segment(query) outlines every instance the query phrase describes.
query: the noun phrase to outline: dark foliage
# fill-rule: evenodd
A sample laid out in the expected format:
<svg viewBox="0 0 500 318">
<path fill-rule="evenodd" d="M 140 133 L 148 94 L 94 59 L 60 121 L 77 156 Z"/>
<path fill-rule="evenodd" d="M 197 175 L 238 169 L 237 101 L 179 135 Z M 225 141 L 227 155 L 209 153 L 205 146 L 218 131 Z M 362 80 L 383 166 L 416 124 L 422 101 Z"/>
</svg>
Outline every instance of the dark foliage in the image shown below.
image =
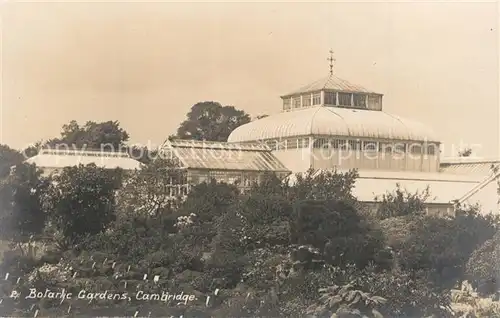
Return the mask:
<svg viewBox="0 0 500 318">
<path fill-rule="evenodd" d="M 22 153 L 14 149 L 13 149 L 6 145 L 0 144 L 0 179 L 7 177 L 11 171 L 11 167 L 21 163 L 25 159 Z"/>
<path fill-rule="evenodd" d="M 31 236 L 41 234 L 44 228 L 46 216 L 42 207 L 42 201 L 48 187 L 48 181 L 40 175 L 43 173 L 33 165 L 25 164 L 17 164 L 14 169 L 12 174 L 0 181 L 0 202 L 1 206 L 0 217 L 0 234 L 2 238 L 10 241 L 23 242 L 27 241 Z"/>
<path fill-rule="evenodd" d="M 250 122 L 250 116 L 243 111 L 237 109 L 232 106 L 222 106 L 219 102 L 207 101 L 195 104 L 187 115 L 187 119 L 182 123 L 178 129 L 176 137 L 182 139 L 188 139 L 212 141 L 226 141 L 231 132 L 239 126 Z"/>
<path fill-rule="evenodd" d="M 48 190 L 48 196 L 46 202 L 46 208 L 50 215 L 50 220 L 54 227 L 68 243 L 72 244 L 76 243 L 78 239 L 88 234 L 97 234 L 105 229 L 108 224 L 114 220 L 115 216 L 115 190 L 119 189 L 121 185 L 121 170 L 108 170 L 96 167 L 93 163 L 86 166 L 70 167 L 64 168 L 61 173 L 54 176 L 51 185 Z"/>
<path fill-rule="evenodd" d="M 86 122 L 85 125 L 81 126 L 74 120 L 62 127 L 61 136 L 47 141 L 45 146 L 50 147 L 57 147 L 65 146 L 78 149 L 101 149 L 104 151 L 121 151 L 129 137 L 128 133 L 120 127 L 119 121 L 109 121 L 98 123 L 90 121 Z"/>
</svg>

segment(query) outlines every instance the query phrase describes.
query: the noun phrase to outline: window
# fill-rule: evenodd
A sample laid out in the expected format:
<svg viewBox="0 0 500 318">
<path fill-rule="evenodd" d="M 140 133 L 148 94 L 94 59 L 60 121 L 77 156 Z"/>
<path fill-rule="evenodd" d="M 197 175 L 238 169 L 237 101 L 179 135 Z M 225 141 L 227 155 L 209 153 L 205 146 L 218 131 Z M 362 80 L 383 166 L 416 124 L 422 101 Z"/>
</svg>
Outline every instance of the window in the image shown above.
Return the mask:
<svg viewBox="0 0 500 318">
<path fill-rule="evenodd" d="M 268 147 L 272 150 L 278 150 L 276 149 L 277 143 L 277 142 L 273 140 L 266 140 L 265 142 Z"/>
<path fill-rule="evenodd" d="M 394 148 L 394 152 L 399 153 L 405 153 L 406 147 L 406 145 L 402 143 L 398 143 L 396 144 L 395 144 Z"/>
<path fill-rule="evenodd" d="M 392 145 L 388 143 L 380 143 L 379 146 L 379 151 L 381 152 L 392 153 Z"/>
<path fill-rule="evenodd" d="M 336 100 L 336 93 L 334 92 L 326 92 L 324 93 L 325 105 L 337 105 Z"/>
<path fill-rule="evenodd" d="M 286 141 L 287 140 L 276 140 L 276 150 L 282 150 L 286 149 L 287 144 Z"/>
<path fill-rule="evenodd" d="M 229 181 L 226 183 L 233 184 L 239 184 L 240 182 L 240 178 L 241 178 L 240 174 L 236 175 L 229 175 L 227 179 Z"/>
<path fill-rule="evenodd" d="M 299 147 L 306 148 L 310 147 L 309 146 L 309 138 L 302 138 L 301 141 L 299 139 Z"/>
<path fill-rule="evenodd" d="M 354 94 L 353 97 L 354 106 L 356 107 L 360 107 L 365 108 L 366 106 L 366 95 L 360 94 Z"/>
<path fill-rule="evenodd" d="M 437 150 L 437 145 L 435 144 L 431 144 L 427 146 L 427 154 L 431 155 L 435 155 L 437 153 L 436 148 Z"/>
<path fill-rule="evenodd" d="M 312 104 L 315 105 L 320 105 L 321 103 L 321 93 L 314 93 L 313 96 Z"/>
<path fill-rule="evenodd" d="M 289 149 L 295 149 L 297 148 L 298 140 L 294 138 L 295 139 L 290 139 L 286 141 L 286 148 Z"/>
<path fill-rule="evenodd" d="M 288 99 L 283 99 L 283 108 L 284 110 L 288 110 L 291 109 L 291 99 L 287 98 Z"/>
<path fill-rule="evenodd" d="M 422 152 L 422 146 L 419 144 L 410 144 L 409 147 L 408 151 L 413 154 L 421 154 Z"/>
<path fill-rule="evenodd" d="M 377 95 L 369 95 L 368 98 L 368 106 L 372 109 L 376 109 L 380 108 L 381 101 L 381 97 Z"/>
<path fill-rule="evenodd" d="M 316 139 L 313 144 L 313 148 L 319 148 L 328 147 L 328 139 L 322 138 L 318 138 L 320 139 Z"/>
<path fill-rule="evenodd" d="M 359 150 L 361 149 L 361 145 L 360 141 L 350 140 L 348 142 L 348 148 L 349 150 L 353 150 L 354 151 Z"/>
<path fill-rule="evenodd" d="M 351 106 L 351 98 L 352 94 L 348 93 L 338 93 L 338 105 L 343 106 Z"/>
<path fill-rule="evenodd" d="M 302 96 L 302 106 L 304 107 L 308 106 L 311 106 L 312 98 L 311 94 L 307 94 Z"/>
<path fill-rule="evenodd" d="M 366 152 L 376 152 L 377 150 L 377 146 L 375 142 L 364 142 L 363 145 L 363 150 Z"/>
<path fill-rule="evenodd" d="M 301 106 L 301 98 L 299 95 L 298 97 L 294 97 L 292 100 L 293 108 L 300 108 Z"/>
<path fill-rule="evenodd" d="M 190 178 L 190 183 L 192 184 L 196 184 L 200 183 L 199 178 L 199 176 L 197 175 L 191 175 Z"/>
<path fill-rule="evenodd" d="M 341 141 L 336 139 L 335 138 L 332 142 L 332 148 L 337 149 L 339 148 L 340 144 Z"/>
<path fill-rule="evenodd" d="M 349 146 L 347 141 L 345 140 L 338 140 L 339 149 L 344 151 L 349 149 Z"/>
</svg>

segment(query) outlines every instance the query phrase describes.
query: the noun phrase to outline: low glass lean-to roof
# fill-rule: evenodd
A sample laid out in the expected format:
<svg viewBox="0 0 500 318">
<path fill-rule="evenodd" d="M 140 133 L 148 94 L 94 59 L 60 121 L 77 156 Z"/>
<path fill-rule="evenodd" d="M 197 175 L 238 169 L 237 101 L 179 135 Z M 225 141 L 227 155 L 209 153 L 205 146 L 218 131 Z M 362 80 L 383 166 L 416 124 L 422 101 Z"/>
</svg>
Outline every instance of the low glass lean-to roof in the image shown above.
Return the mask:
<svg viewBox="0 0 500 318">
<path fill-rule="evenodd" d="M 101 168 L 111 169 L 120 168 L 126 170 L 140 169 L 141 165 L 138 161 L 131 158 L 128 153 L 120 152 L 109 152 L 94 150 L 95 151 L 81 150 L 42 149 L 39 154 L 26 160 L 25 163 L 34 164 L 41 168 L 61 168 L 82 165 L 94 164 Z"/>
<path fill-rule="evenodd" d="M 219 142 L 215 143 L 202 141 L 169 140 L 162 145 L 162 150 L 166 152 L 171 152 L 181 163 L 184 168 L 193 169 L 226 170 L 257 171 L 284 172 L 290 172 L 272 153 L 270 149 L 265 145 L 257 144 L 251 144 L 223 143 Z"/>
</svg>

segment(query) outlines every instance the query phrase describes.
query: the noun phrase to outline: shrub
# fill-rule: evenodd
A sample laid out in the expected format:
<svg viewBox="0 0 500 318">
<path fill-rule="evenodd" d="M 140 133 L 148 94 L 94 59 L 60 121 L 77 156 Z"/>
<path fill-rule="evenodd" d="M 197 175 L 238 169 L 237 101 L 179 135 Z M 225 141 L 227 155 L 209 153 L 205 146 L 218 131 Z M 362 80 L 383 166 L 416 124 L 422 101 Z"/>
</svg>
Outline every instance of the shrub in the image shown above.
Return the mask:
<svg viewBox="0 0 500 318">
<path fill-rule="evenodd" d="M 63 238 L 67 240 L 69 244 L 75 244 L 86 235 L 94 235 L 104 230 L 108 224 L 114 220 L 115 216 L 115 191 L 120 187 L 121 181 L 121 170 L 109 171 L 91 164 L 86 166 L 70 167 L 64 168 L 60 174 L 54 176 L 53 181 L 49 189 L 46 204 L 47 211 L 50 211 L 50 219 L 52 224 L 56 230 L 61 232 Z"/>
</svg>

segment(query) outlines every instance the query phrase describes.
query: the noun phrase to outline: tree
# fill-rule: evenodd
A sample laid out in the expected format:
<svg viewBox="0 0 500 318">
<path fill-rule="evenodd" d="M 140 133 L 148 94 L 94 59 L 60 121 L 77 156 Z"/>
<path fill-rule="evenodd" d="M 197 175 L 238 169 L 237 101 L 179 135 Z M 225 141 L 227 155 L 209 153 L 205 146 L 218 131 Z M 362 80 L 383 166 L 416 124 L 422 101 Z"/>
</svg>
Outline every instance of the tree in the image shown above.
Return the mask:
<svg viewBox="0 0 500 318">
<path fill-rule="evenodd" d="M 415 193 L 411 193 L 406 190 L 401 188 L 398 183 L 395 192 L 388 192 L 382 195 L 380 202 L 378 196 L 374 199 L 379 202 L 379 206 L 377 210 L 377 217 L 383 219 L 414 214 L 425 214 L 425 204 L 430 197 L 429 186 L 421 192 L 417 191 Z"/>
<path fill-rule="evenodd" d="M 17 150 L 13 149 L 6 145 L 0 144 L 0 178 L 4 178 L 9 175 L 12 167 L 20 163 L 25 159 L 21 153 Z"/>
<path fill-rule="evenodd" d="M 474 285 L 478 287 L 478 291 L 483 294 L 490 295 L 497 292 L 498 280 L 500 276 L 500 271 L 498 264 L 500 261 L 500 230 L 490 239 L 483 243 L 477 250 L 473 252 L 467 263 L 467 271 L 468 277 Z"/>
<path fill-rule="evenodd" d="M 29 158 L 36 156 L 39 152 L 40 148 L 43 146 L 43 142 L 41 141 L 39 141 L 25 148 L 22 152 L 22 153 L 26 159 Z"/>
<path fill-rule="evenodd" d="M 144 164 L 148 164 L 150 163 L 158 157 L 158 150 L 151 150 L 144 146 L 141 146 L 133 145 L 126 148 L 131 158 L 140 162 Z"/>
<path fill-rule="evenodd" d="M 140 170 L 132 172 L 130 176 L 125 179 L 124 186 L 119 192 L 118 199 L 120 213 L 149 216 L 157 216 L 177 203 L 177 198 L 171 196 L 171 187 L 185 184 L 185 171 L 181 170 L 175 163 L 169 160 L 161 158 L 158 158 L 142 166 Z M 178 195 L 182 194 L 179 191 Z"/>
<path fill-rule="evenodd" d="M 495 178 L 497 185 L 497 193 L 499 197 L 498 198 L 498 203 L 500 203 L 500 165 L 496 165 L 492 164 L 490 168 L 492 172 L 495 176 Z"/>
<path fill-rule="evenodd" d="M 206 101 L 195 104 L 187 115 L 187 119 L 179 126 L 177 133 L 177 138 L 184 139 L 188 139 L 214 141 L 226 141 L 231 132 L 236 128 L 251 121 L 250 116 L 243 111 L 239 110 L 232 106 L 222 106 L 219 102 Z"/>
<path fill-rule="evenodd" d="M 472 149 L 470 148 L 466 148 L 464 149 L 460 151 L 459 150 L 458 156 L 461 157 L 469 157 L 472 153 Z"/>
<path fill-rule="evenodd" d="M 118 121 L 109 121 L 98 123 L 89 121 L 83 126 L 81 126 L 74 120 L 69 123 L 64 125 L 62 128 L 61 137 L 49 140 L 46 144 L 46 146 L 53 147 L 58 145 L 73 146 L 79 149 L 85 148 L 88 149 L 98 149 L 105 148 L 102 150 L 118 151 L 124 147 L 124 143 L 130 138 L 127 132 L 121 128 Z"/>
<path fill-rule="evenodd" d="M 33 165 L 22 163 L 15 166 L 13 173 L 5 179 L 0 181 L 0 202 L 1 206 L 0 223 L 2 238 L 18 243 L 27 241 L 31 236 L 41 234 L 44 228 L 45 224 L 46 215 L 43 210 L 42 202 L 45 191 L 48 185 L 47 180 L 41 176 L 42 172 Z"/>
<path fill-rule="evenodd" d="M 336 171 L 324 171 L 314 176 L 315 172 L 313 169 L 309 169 L 305 175 L 297 174 L 295 185 L 288 190 L 289 200 L 334 200 L 341 201 L 345 203 L 354 204 L 358 201 L 356 199 L 352 194 L 352 190 L 359 173 L 354 169 L 344 173 L 340 173 Z"/>
<path fill-rule="evenodd" d="M 497 218 L 490 216 L 484 216 L 473 210 L 458 210 L 455 218 L 445 218 L 415 214 L 412 214 L 384 219 L 380 225 L 390 245 L 395 252 L 398 265 L 405 271 L 410 272 L 422 270 L 430 273 L 434 282 L 440 286 L 449 287 L 464 278 L 466 263 L 472 253 L 482 244 L 493 236 L 496 231 Z"/>
<path fill-rule="evenodd" d="M 108 170 L 98 167 L 94 164 L 90 164 L 86 166 L 81 165 L 77 166 L 64 168 L 61 172 L 53 177 L 46 202 L 46 208 L 50 215 L 50 221 L 53 226 L 55 231 L 61 235 L 61 245 L 70 245 L 75 243 L 84 236 L 96 234 L 104 230 L 109 223 L 115 219 L 115 192 L 121 185 L 121 177 L 122 171 L 118 169 L 114 170 Z"/>
</svg>

